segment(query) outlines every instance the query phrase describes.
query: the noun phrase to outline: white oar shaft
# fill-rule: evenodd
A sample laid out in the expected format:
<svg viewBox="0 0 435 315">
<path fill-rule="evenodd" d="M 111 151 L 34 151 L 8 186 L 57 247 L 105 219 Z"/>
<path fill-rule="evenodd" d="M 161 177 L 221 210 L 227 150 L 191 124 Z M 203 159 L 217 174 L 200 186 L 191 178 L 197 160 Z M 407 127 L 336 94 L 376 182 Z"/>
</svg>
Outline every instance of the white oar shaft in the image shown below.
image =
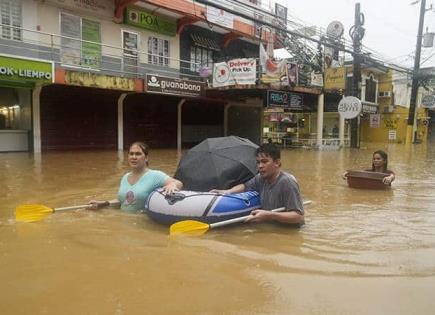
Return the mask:
<svg viewBox="0 0 435 315">
<path fill-rule="evenodd" d="M 245 221 L 247 218 L 251 216 L 252 215 L 248 215 L 246 216 L 240 217 L 223 221 L 215 223 L 210 224 L 210 228 L 213 228 L 227 225 L 231 224 Z M 279 208 L 271 210 L 271 211 L 276 212 L 284 211 L 286 209 L 283 207 L 281 208 Z"/>
<path fill-rule="evenodd" d="M 54 212 L 61 211 L 73 210 L 77 209 L 81 209 L 89 207 L 89 204 L 85 204 L 87 205 L 80 205 L 64 207 L 58 208 L 53 208 Z"/>
<path fill-rule="evenodd" d="M 247 215 L 247 216 L 240 217 L 223 221 L 210 224 L 209 227 L 209 228 L 213 228 L 227 225 L 231 224 L 245 221 L 251 215 Z M 280 208 L 277 208 L 270 211 L 276 212 L 280 212 L 285 210 L 284 206 Z M 307 205 L 313 202 L 310 200 L 308 200 L 303 202 L 303 205 Z"/>
</svg>

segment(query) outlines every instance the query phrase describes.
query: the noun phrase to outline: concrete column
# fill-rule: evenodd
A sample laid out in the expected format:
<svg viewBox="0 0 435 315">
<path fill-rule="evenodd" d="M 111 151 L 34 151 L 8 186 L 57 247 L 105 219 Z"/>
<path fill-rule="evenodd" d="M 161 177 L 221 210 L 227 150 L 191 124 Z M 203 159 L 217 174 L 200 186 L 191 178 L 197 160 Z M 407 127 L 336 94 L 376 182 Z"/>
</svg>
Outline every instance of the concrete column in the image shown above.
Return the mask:
<svg viewBox="0 0 435 315">
<path fill-rule="evenodd" d="M 180 152 L 181 152 L 182 146 L 182 105 L 185 103 L 186 99 L 181 99 L 178 104 L 177 107 L 177 151 Z"/>
<path fill-rule="evenodd" d="M 339 117 L 339 138 L 340 144 L 343 148 L 344 146 L 344 132 L 345 120 L 341 114 Z"/>
<path fill-rule="evenodd" d="M 340 146 L 343 147 L 344 147 L 344 132 L 345 120 L 342 115 L 339 114 L 339 138 Z M 342 98 L 343 100 L 344 96 L 344 94 Z"/>
<path fill-rule="evenodd" d="M 119 96 L 118 101 L 118 140 L 117 142 L 119 151 L 123 151 L 124 147 L 123 130 L 123 109 L 125 97 L 129 94 L 126 93 L 124 93 Z"/>
<path fill-rule="evenodd" d="M 33 89 L 32 94 L 32 105 L 33 127 L 33 152 L 36 153 L 40 153 L 41 151 L 41 130 L 40 107 L 40 96 L 42 88 L 42 86 L 38 85 Z"/>
<path fill-rule="evenodd" d="M 317 121 L 317 146 L 321 147 L 320 146 L 322 145 L 323 131 L 323 124 L 324 104 L 324 95 L 323 93 L 318 96 L 318 102 Z"/>
</svg>

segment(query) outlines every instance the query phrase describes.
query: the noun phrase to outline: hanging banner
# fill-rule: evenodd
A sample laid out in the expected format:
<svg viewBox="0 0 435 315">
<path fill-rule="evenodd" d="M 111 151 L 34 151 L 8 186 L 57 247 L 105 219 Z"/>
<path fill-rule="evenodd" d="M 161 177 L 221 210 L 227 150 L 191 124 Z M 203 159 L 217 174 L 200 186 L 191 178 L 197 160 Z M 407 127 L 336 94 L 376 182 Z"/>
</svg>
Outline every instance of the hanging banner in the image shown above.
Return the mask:
<svg viewBox="0 0 435 315">
<path fill-rule="evenodd" d="M 380 114 L 370 114 L 370 128 L 380 128 Z"/>
<path fill-rule="evenodd" d="M 254 85 L 256 82 L 256 60 L 253 58 L 244 58 L 240 59 L 234 59 L 227 62 L 215 63 L 213 67 L 213 87 L 219 87 L 235 85 Z"/>
<path fill-rule="evenodd" d="M 263 45 L 261 43 L 259 46 L 259 58 L 262 71 L 261 79 L 261 83 L 269 84 L 272 83 L 281 83 L 288 84 L 287 71 L 287 61 L 284 59 L 278 62 L 273 61 L 269 56 L 266 51 Z"/>
<path fill-rule="evenodd" d="M 206 14 L 207 21 L 214 24 L 232 29 L 233 29 L 234 21 L 234 15 L 226 11 L 216 8 L 212 6 L 209 5 L 205 7 L 207 11 Z M 232 9 L 231 6 L 230 9 Z"/>
<path fill-rule="evenodd" d="M 311 73 L 311 86 L 322 87 L 323 85 L 323 77 L 322 73 L 317 73 L 313 71 Z"/>
<path fill-rule="evenodd" d="M 81 23 L 81 19 L 80 17 L 68 14 L 61 12 L 61 21 L 60 25 L 62 37 L 61 38 L 61 44 L 60 57 L 61 63 L 71 65 L 80 65 L 81 63 Z"/>
<path fill-rule="evenodd" d="M 82 19 L 82 40 L 83 38 L 82 47 L 82 55 L 83 65 L 91 68 L 100 68 L 101 62 L 101 56 L 102 52 L 100 42 L 101 44 L 100 24 L 101 23 L 85 19 Z"/>
<path fill-rule="evenodd" d="M 344 67 L 339 67 L 341 68 L 327 68 L 325 71 L 325 79 L 324 86 L 325 90 L 345 90 L 346 72 Z"/>
<path fill-rule="evenodd" d="M 293 86 L 297 86 L 298 84 L 299 78 L 298 80 L 299 69 L 298 65 L 295 63 L 288 63 L 287 66 L 287 75 L 288 85 Z"/>
</svg>

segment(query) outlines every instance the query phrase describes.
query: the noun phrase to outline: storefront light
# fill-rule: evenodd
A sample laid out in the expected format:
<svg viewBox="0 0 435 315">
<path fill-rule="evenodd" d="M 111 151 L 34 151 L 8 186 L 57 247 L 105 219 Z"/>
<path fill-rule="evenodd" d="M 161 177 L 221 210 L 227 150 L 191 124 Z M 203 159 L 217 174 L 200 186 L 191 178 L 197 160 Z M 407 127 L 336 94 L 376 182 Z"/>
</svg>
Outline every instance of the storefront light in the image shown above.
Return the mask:
<svg viewBox="0 0 435 315">
<path fill-rule="evenodd" d="M 270 131 L 269 127 L 264 127 L 263 129 L 263 133 L 268 133 Z"/>
</svg>

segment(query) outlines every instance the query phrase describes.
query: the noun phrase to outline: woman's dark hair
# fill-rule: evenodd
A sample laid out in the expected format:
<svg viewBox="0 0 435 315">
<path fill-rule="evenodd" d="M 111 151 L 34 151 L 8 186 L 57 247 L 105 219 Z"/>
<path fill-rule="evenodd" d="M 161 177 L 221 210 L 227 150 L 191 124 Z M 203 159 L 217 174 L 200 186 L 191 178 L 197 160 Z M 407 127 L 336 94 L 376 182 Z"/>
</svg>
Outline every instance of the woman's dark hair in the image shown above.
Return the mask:
<svg viewBox="0 0 435 315">
<path fill-rule="evenodd" d="M 385 162 L 383 166 L 383 171 L 386 171 L 388 168 L 388 155 L 385 151 L 381 150 L 378 150 L 374 152 L 372 156 L 376 155 L 374 154 L 379 154 Z M 373 163 L 372 164 L 372 171 L 376 170 L 375 169 L 375 167 Z"/>
<path fill-rule="evenodd" d="M 273 160 L 281 159 L 280 158 L 280 149 L 275 145 L 271 143 L 267 143 L 258 147 L 256 151 L 256 155 L 263 154 L 270 156 Z"/>
<path fill-rule="evenodd" d="M 149 148 L 145 143 L 140 141 L 135 141 L 137 142 L 133 142 L 129 147 L 129 152 L 131 148 L 131 147 L 135 145 L 141 148 L 141 149 L 145 156 L 149 155 L 148 154 Z"/>
</svg>

